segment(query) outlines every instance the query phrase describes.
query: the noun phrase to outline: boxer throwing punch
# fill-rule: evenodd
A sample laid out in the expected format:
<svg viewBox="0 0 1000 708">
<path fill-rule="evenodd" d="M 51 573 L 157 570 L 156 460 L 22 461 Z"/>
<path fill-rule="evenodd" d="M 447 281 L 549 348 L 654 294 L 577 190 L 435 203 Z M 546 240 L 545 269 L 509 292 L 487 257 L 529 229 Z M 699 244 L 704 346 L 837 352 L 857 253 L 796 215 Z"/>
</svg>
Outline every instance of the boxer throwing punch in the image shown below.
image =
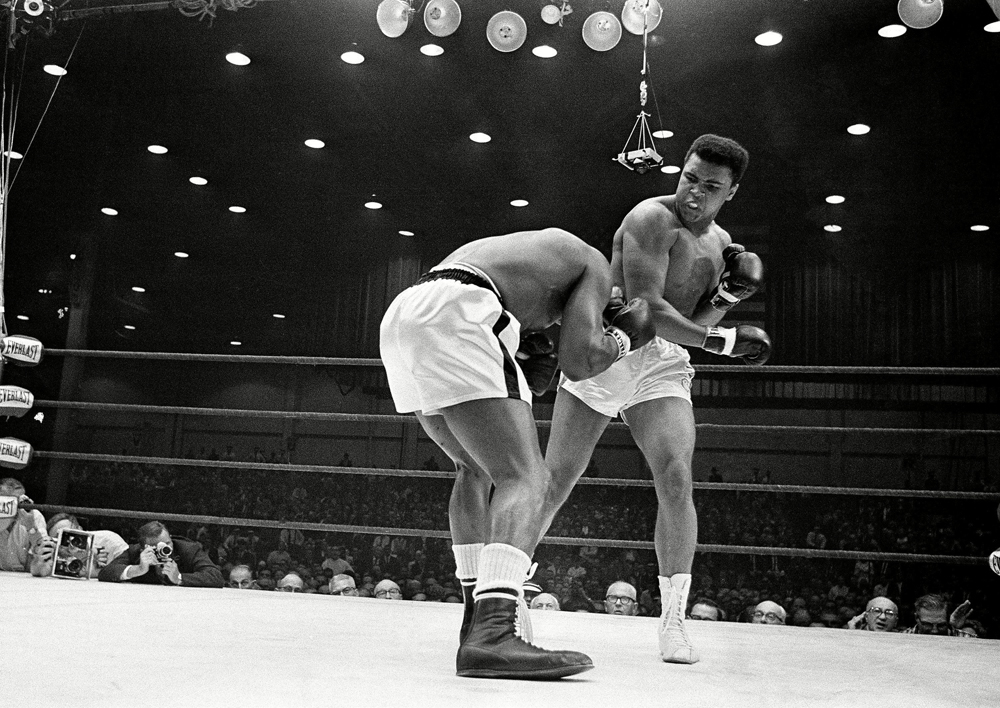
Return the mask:
<svg viewBox="0 0 1000 708">
<path fill-rule="evenodd" d="M 651 341 L 656 331 L 646 302 L 617 303 L 607 326 L 601 318 L 611 292 L 611 272 L 601 253 L 566 231 L 552 228 L 480 239 L 458 249 L 391 302 L 380 328 L 381 355 L 397 411 L 414 412 L 428 434 L 456 463 L 457 476 L 449 511 L 458 574 L 467 598 L 456 664 L 459 676 L 498 678 L 560 678 L 593 668 L 590 658 L 580 652 L 543 650 L 520 637 L 518 610 L 533 551 L 542 532 L 542 512 L 551 477 L 540 452 L 527 374 L 537 389 L 544 390 L 559 365 L 569 380 L 580 380 L 602 372 L 618 360 Z M 560 344 L 557 355 L 537 333 L 561 320 Z M 524 332 L 525 350 L 517 353 Z M 490 481 L 495 487 L 491 501 Z"/>
<path fill-rule="evenodd" d="M 651 469 L 659 503 L 654 542 L 658 560 L 662 610 L 658 645 L 664 661 L 691 664 L 699 660 L 683 626 L 697 536 L 697 519 L 692 497 L 692 458 L 695 442 L 695 425 L 689 392 L 694 372 L 685 347 L 698 347 L 757 366 L 767 360 L 772 345 L 765 331 L 744 324 L 731 328 L 717 326 L 727 311 L 759 289 L 764 274 L 760 259 L 740 246 L 714 220 L 724 204 L 734 196 L 748 162 L 748 153 L 733 140 L 704 134 L 689 148 L 675 194 L 648 199 L 638 204 L 626 216 L 613 239 L 612 278 L 627 296 L 648 300 L 656 324 L 657 338 L 648 346 L 595 377 L 576 382 L 563 378 L 557 395 L 546 459 L 554 477 L 545 509 L 544 532 L 586 467 L 607 424 L 621 413 Z"/>
</svg>

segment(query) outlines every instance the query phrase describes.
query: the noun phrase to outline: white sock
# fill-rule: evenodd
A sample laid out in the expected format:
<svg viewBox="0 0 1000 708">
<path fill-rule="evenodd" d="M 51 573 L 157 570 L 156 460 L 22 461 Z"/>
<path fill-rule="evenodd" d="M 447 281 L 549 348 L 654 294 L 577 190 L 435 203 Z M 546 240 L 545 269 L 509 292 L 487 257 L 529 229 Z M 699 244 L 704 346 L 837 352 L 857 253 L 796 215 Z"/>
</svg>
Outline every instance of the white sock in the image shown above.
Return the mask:
<svg viewBox="0 0 1000 708">
<path fill-rule="evenodd" d="M 680 598 L 679 606 L 682 618 L 686 610 L 692 575 L 689 573 L 678 573 L 671 576 L 658 576 L 659 584 L 661 595 L 662 616 L 666 616 L 667 612 L 672 608 L 667 605 L 672 591 L 679 594 Z"/>
<path fill-rule="evenodd" d="M 467 544 L 453 545 L 452 549 L 456 562 L 456 576 L 463 585 L 473 584 L 478 576 L 479 557 L 484 546 L 484 543 Z"/>
<path fill-rule="evenodd" d="M 476 600 L 488 598 L 517 599 L 523 594 L 523 584 L 531 564 L 531 558 L 522 551 L 510 545 L 499 543 L 493 543 L 484 546 L 479 557 L 478 577 L 474 594 Z"/>
</svg>

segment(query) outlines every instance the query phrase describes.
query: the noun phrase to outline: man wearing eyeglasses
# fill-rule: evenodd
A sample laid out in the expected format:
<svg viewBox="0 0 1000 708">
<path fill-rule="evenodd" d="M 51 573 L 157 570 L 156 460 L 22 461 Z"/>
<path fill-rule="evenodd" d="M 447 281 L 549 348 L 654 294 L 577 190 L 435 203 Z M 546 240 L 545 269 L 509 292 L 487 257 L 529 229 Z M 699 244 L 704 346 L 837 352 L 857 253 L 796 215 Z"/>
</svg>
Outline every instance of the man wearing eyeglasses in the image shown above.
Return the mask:
<svg viewBox="0 0 1000 708">
<path fill-rule="evenodd" d="M 375 586 L 373 594 L 376 599 L 395 600 L 402 600 L 402 592 L 399 585 L 390 579 L 384 579 Z"/>
<path fill-rule="evenodd" d="M 847 629 L 861 629 L 879 632 L 894 632 L 898 619 L 898 605 L 888 598 L 883 596 L 871 598 L 867 604 L 865 612 L 851 619 L 847 625 Z"/>
<path fill-rule="evenodd" d="M 766 600 L 756 606 L 751 618 L 751 623 L 758 624 L 782 625 L 786 624 L 786 612 L 783 607 L 772 601 Z"/>
<path fill-rule="evenodd" d="M 294 572 L 291 572 L 282 577 L 274 591 L 281 592 L 302 593 L 304 589 L 304 582 L 301 576 Z"/>
<path fill-rule="evenodd" d="M 330 590 L 329 595 L 340 595 L 352 597 L 356 597 L 360 595 L 355 580 L 352 576 L 345 574 L 336 574 L 330 581 L 329 586 Z"/>
<path fill-rule="evenodd" d="M 914 603 L 914 613 L 916 621 L 915 626 L 902 630 L 902 633 L 950 636 L 956 636 L 955 625 L 964 625 L 965 618 L 972 606 L 967 602 L 959 606 L 949 619 L 947 611 L 947 601 L 939 594 L 928 594 L 918 598 Z"/>
<path fill-rule="evenodd" d="M 637 592 L 635 587 L 628 582 L 616 581 L 608 587 L 604 602 L 605 612 L 610 615 L 635 616 L 638 612 Z"/>
</svg>

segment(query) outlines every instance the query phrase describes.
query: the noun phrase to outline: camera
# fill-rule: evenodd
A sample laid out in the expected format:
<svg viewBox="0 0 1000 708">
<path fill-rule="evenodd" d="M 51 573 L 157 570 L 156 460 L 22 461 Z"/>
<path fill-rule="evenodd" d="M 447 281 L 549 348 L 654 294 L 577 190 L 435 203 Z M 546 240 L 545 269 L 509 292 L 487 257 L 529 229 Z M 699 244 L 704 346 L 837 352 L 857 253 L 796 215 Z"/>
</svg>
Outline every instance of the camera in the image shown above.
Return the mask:
<svg viewBox="0 0 1000 708">
<path fill-rule="evenodd" d="M 78 576 L 81 572 L 83 568 L 83 562 L 78 558 L 57 558 L 55 573 L 59 575 L 72 576 Z"/>
<path fill-rule="evenodd" d="M 658 154 L 654 148 L 643 148 L 621 153 L 616 158 L 618 162 L 631 170 L 637 171 L 639 174 L 643 174 L 652 168 L 658 167 L 663 162 L 663 158 Z"/>
<path fill-rule="evenodd" d="M 94 554 L 93 533 L 72 529 L 61 529 L 57 537 L 51 573 L 54 577 L 85 580 L 89 578 L 89 571 L 92 565 Z"/>
<path fill-rule="evenodd" d="M 173 546 L 164 542 L 159 542 L 154 548 L 154 552 L 159 563 L 162 564 L 171 559 L 173 551 Z"/>
</svg>

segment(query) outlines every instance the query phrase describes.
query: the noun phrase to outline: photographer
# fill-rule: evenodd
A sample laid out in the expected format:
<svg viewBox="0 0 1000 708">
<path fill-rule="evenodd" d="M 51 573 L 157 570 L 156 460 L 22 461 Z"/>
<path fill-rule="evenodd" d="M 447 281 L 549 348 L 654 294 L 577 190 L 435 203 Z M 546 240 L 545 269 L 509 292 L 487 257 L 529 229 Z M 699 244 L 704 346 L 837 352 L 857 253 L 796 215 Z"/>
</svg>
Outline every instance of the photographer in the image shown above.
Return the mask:
<svg viewBox="0 0 1000 708">
<path fill-rule="evenodd" d="M 89 577 L 94 578 L 98 577 L 100 569 L 104 567 L 127 549 L 129 545 L 116 533 L 109 530 L 99 530 L 90 533 L 94 536 L 94 550 L 89 571 Z M 76 516 L 61 512 L 55 514 L 48 520 L 47 531 L 49 538 L 42 542 L 54 548 L 60 531 L 64 529 L 85 531 Z M 48 575 L 51 570 L 50 566 L 44 574 Z"/>
<path fill-rule="evenodd" d="M 0 517 L 0 571 L 30 571 L 32 575 L 39 576 L 46 574 L 53 556 L 51 544 L 46 543 L 47 538 L 44 518 L 38 510 L 26 511 L 15 504 L 16 512 L 11 516 Z M 23 484 L 18 480 L 10 477 L 0 479 L 0 496 L 11 497 L 19 501 L 28 501 Z"/>
<path fill-rule="evenodd" d="M 221 572 L 198 543 L 182 537 L 172 538 L 165 526 L 161 522 L 151 521 L 138 530 L 139 543 L 132 545 L 99 572 L 99 580 L 109 582 L 130 581 L 151 584 L 180 585 L 195 587 L 224 587 L 224 580 Z"/>
</svg>

